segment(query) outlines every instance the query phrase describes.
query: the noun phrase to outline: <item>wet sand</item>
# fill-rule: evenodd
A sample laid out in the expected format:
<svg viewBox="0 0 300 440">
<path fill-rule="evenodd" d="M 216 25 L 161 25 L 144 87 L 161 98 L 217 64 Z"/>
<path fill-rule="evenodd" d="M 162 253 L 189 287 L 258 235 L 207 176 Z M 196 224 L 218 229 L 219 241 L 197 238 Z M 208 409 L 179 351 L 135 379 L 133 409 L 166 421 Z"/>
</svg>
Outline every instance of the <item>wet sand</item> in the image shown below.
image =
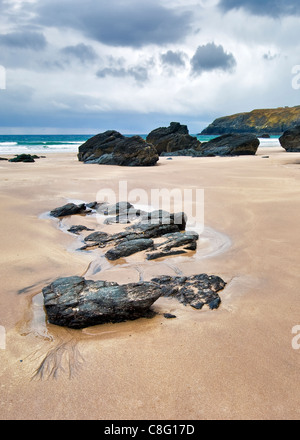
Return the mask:
<svg viewBox="0 0 300 440">
<path fill-rule="evenodd" d="M 78 162 L 75 154 L 51 154 L 33 164 L 0 162 L 1 293 L 0 298 L 0 324 L 6 331 L 5 350 L 0 344 L 0 419 L 144 419 L 148 420 L 239 419 L 300 419 L 300 390 L 299 381 L 300 351 L 292 348 L 292 328 L 300 323 L 299 282 L 299 254 L 300 240 L 298 232 L 300 201 L 299 193 L 300 153 L 287 153 L 280 148 L 260 148 L 256 157 L 214 158 L 161 158 L 157 167 L 135 168 L 87 165 Z M 85 274 L 95 254 L 74 251 L 76 237 L 57 228 L 54 220 L 40 217 L 46 212 L 64 204 L 70 199 L 93 202 L 99 189 L 111 188 L 117 191 L 119 180 L 127 180 L 129 190 L 142 187 L 149 194 L 153 186 L 161 188 L 199 188 L 205 190 L 205 225 L 208 229 L 208 242 L 216 252 L 199 253 L 146 264 L 142 256 L 132 256 L 123 264 L 113 264 L 100 272 L 94 271 L 97 277 L 121 283 L 151 279 L 154 275 L 182 273 L 186 275 L 205 273 L 221 276 L 228 284 L 220 294 L 222 303 L 219 309 L 197 311 L 179 304 L 176 300 L 160 299 L 154 304 L 155 318 L 117 324 L 108 324 L 80 330 L 70 330 L 45 323 L 40 292 L 43 287 L 58 277 Z M 174 313 L 177 319 L 165 319 L 162 313 Z M 73 224 L 80 224 L 85 218 L 77 216 Z"/>
</svg>

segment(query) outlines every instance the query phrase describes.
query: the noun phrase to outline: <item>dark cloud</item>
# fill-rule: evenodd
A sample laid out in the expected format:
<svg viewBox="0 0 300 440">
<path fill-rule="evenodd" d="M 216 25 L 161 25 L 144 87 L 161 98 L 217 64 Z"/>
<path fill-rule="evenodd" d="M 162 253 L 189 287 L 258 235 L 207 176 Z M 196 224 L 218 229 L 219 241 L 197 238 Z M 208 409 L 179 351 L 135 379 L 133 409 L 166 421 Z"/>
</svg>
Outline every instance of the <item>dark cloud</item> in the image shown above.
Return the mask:
<svg viewBox="0 0 300 440">
<path fill-rule="evenodd" d="M 181 51 L 177 51 L 175 52 L 169 49 L 166 53 L 162 54 L 161 55 L 161 60 L 164 65 L 166 65 L 176 67 L 184 67 L 185 65 L 185 61 L 186 55 L 185 53 Z"/>
<path fill-rule="evenodd" d="M 209 43 L 205 45 L 198 46 L 197 50 L 195 54 L 191 59 L 192 75 L 198 75 L 206 71 L 220 70 L 229 71 L 236 65 L 236 61 L 234 57 L 231 53 L 226 53 L 221 45 L 218 46 L 213 43 Z"/>
<path fill-rule="evenodd" d="M 299 0 L 240 0 L 221 0 L 219 6 L 224 10 L 229 10 L 233 9 L 244 8 L 250 12 L 256 15 L 266 15 L 276 17 L 283 15 L 291 15 L 295 14 L 299 15 Z"/>
<path fill-rule="evenodd" d="M 5 46 L 12 49 L 29 49 L 37 51 L 42 50 L 47 46 L 47 42 L 43 34 L 38 32 L 22 31 L 14 32 L 4 34 L 0 34 L 0 45 Z"/>
<path fill-rule="evenodd" d="M 122 67 L 109 67 L 98 70 L 99 71 L 95 74 L 100 78 L 104 78 L 108 76 L 117 77 L 115 78 L 133 77 L 137 82 L 142 83 L 148 80 L 149 79 L 148 74 L 148 69 L 144 67 L 140 66 L 135 66 L 133 67 L 126 68 Z"/>
<path fill-rule="evenodd" d="M 113 46 L 122 46 L 141 47 L 148 44 L 162 44 L 182 40 L 190 30 L 190 23 L 192 19 L 192 14 L 185 12 L 178 13 L 171 9 L 164 7 L 157 2 L 142 2 L 138 0 L 129 0 L 125 2 L 121 0 L 108 1 L 90 0 L 63 0 L 44 0 L 33 5 L 36 15 L 36 22 L 47 26 L 68 27 L 81 31 L 87 36 L 102 43 Z"/>
<path fill-rule="evenodd" d="M 80 44 L 72 46 L 68 46 L 61 49 L 61 53 L 65 56 L 69 58 L 74 58 L 80 60 L 84 65 L 84 63 L 89 62 L 96 60 L 97 56 L 96 52 L 95 51 L 92 46 L 83 44 L 84 43 L 80 43 Z"/>
</svg>

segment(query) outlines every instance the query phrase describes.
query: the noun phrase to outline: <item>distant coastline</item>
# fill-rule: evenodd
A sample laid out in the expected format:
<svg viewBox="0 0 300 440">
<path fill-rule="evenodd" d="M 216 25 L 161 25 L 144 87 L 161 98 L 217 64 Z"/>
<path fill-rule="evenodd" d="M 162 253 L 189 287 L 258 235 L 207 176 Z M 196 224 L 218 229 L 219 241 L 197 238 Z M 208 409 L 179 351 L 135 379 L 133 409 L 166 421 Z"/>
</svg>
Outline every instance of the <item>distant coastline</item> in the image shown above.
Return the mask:
<svg viewBox="0 0 300 440">
<path fill-rule="evenodd" d="M 216 119 L 199 134 L 204 135 L 217 135 L 236 133 L 241 134 L 247 133 L 256 134 L 257 136 L 265 134 L 280 136 L 284 132 L 300 124 L 300 106 L 296 106 L 294 107 L 281 107 L 273 109 L 256 109 L 249 112 L 240 113 L 221 117 Z"/>
</svg>

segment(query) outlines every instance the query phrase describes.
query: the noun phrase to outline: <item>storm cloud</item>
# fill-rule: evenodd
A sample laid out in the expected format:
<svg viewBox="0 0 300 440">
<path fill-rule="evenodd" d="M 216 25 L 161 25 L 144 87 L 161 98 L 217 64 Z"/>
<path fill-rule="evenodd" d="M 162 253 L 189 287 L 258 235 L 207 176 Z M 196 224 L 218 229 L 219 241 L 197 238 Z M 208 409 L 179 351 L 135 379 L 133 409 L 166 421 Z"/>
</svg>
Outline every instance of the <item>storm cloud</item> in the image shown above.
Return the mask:
<svg viewBox="0 0 300 440">
<path fill-rule="evenodd" d="M 221 45 L 218 46 L 214 43 L 209 43 L 198 47 L 194 55 L 191 60 L 192 74 L 195 75 L 199 75 L 206 71 L 212 71 L 216 70 L 231 71 L 236 64 L 236 61 L 234 57 L 231 53 L 226 53 Z"/>
<path fill-rule="evenodd" d="M 185 66 L 185 61 L 186 55 L 185 53 L 181 51 L 177 51 L 175 52 L 171 50 L 169 50 L 165 53 L 161 54 L 161 60 L 164 65 L 166 65 L 176 67 L 181 67 Z"/>
<path fill-rule="evenodd" d="M 179 12 L 161 5 L 157 2 L 142 2 L 138 0 L 129 0 L 125 2 L 121 0 L 116 0 L 112 2 L 100 2 L 96 0 L 86 0 L 83 4 L 82 0 L 66 0 L 62 2 L 57 0 L 46 0 L 35 5 L 36 20 L 44 25 L 49 26 L 72 28 L 80 31 L 90 38 L 110 46 L 135 47 L 141 47 L 150 44 L 163 44 L 182 40 L 189 33 L 192 16 L 189 12 Z"/>
<path fill-rule="evenodd" d="M 224 10 L 230 10 L 234 9 L 243 8 L 256 15 L 265 15 L 269 16 L 278 17 L 282 15 L 289 15 L 300 14 L 299 5 L 299 0 L 263 0 L 265 1 L 257 0 L 221 0 L 220 7 Z"/>
<path fill-rule="evenodd" d="M 46 39 L 42 33 L 27 31 L 20 31 L 14 32 L 4 34 L 0 34 L 0 45 L 12 49 L 30 49 L 36 51 L 42 50 L 46 47 L 47 43 Z"/>
<path fill-rule="evenodd" d="M 69 58 L 74 58 L 78 60 L 82 63 L 84 64 L 87 62 L 94 61 L 97 57 L 97 55 L 95 51 L 92 46 L 84 44 L 85 43 L 81 43 L 73 46 L 67 46 L 62 49 L 61 48 L 61 53 L 65 56 Z"/>
<path fill-rule="evenodd" d="M 119 78 L 131 77 L 135 79 L 138 83 L 142 83 L 148 80 L 149 78 L 148 74 L 148 70 L 144 67 L 140 66 L 135 66 L 133 67 L 126 68 L 122 67 L 108 67 L 98 70 L 96 74 L 98 78 L 112 77 Z"/>
</svg>

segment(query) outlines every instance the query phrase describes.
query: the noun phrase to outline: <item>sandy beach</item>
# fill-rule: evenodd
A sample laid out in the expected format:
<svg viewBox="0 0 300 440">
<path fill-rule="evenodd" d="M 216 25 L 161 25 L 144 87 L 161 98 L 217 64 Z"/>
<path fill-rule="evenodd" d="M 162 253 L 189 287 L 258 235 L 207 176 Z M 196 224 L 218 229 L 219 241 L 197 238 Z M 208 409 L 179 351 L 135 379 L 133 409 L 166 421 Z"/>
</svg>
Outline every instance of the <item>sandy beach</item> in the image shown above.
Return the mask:
<svg viewBox="0 0 300 440">
<path fill-rule="evenodd" d="M 300 419 L 300 387 L 299 383 L 300 351 L 292 348 L 292 328 L 300 324 L 299 269 L 300 153 L 287 153 L 280 147 L 259 148 L 256 156 L 192 158 L 188 157 L 161 158 L 157 166 L 147 168 L 89 165 L 79 162 L 75 154 L 50 154 L 34 163 L 0 163 L 1 292 L 0 297 L 0 326 L 5 329 L 5 338 L 0 349 L 0 419 L 75 419 L 132 420 L 273 419 Z M 95 201 L 98 190 L 109 187 L 117 191 L 119 180 L 128 181 L 128 189 L 141 188 L 150 193 L 153 185 L 163 188 L 204 188 L 205 200 L 205 225 L 211 233 L 216 252 L 177 257 L 146 264 L 137 256 L 131 256 L 131 266 L 116 264 L 97 274 L 98 278 L 123 283 L 138 281 L 140 269 L 146 281 L 158 274 L 176 275 L 176 271 L 188 275 L 204 273 L 218 275 L 228 284 L 220 293 L 222 303 L 218 310 L 196 310 L 169 299 L 159 299 L 152 308 L 158 313 L 153 318 L 91 327 L 81 330 L 72 330 L 45 323 L 40 295 L 42 288 L 58 277 L 87 274 L 92 254 L 75 251 L 74 237 L 57 227 L 57 222 L 42 215 L 70 200 Z M 165 319 L 162 313 L 174 313 L 177 319 Z M 73 220 L 79 225 L 82 219 L 74 216 Z"/>
</svg>

